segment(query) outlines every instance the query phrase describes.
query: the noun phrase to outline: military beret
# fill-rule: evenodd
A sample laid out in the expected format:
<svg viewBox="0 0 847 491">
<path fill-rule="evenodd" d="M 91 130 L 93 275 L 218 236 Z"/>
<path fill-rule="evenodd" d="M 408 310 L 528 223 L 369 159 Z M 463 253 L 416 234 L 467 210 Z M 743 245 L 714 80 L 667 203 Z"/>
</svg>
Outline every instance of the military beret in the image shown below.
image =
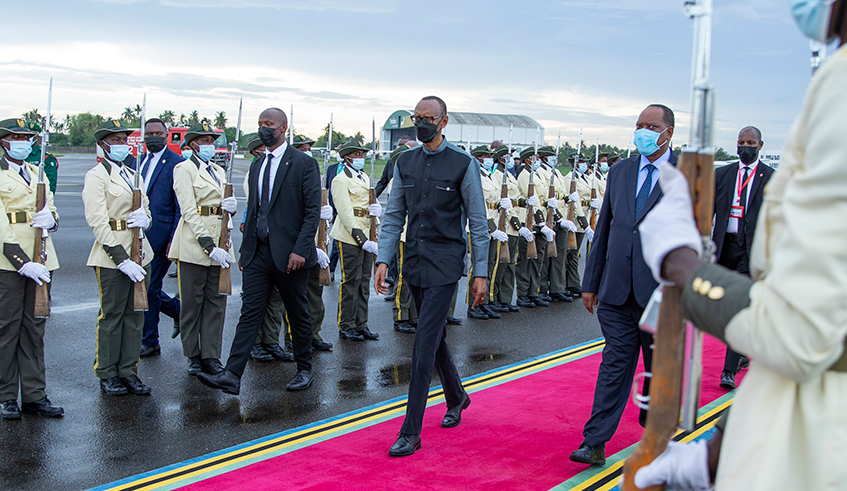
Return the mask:
<svg viewBox="0 0 847 491">
<path fill-rule="evenodd" d="M 95 131 L 95 141 L 99 141 L 112 134 L 119 133 L 124 133 L 128 135 L 132 133 L 132 130 L 126 127 L 120 119 L 110 119 L 99 125 Z"/>
<path fill-rule="evenodd" d="M 261 139 L 258 136 L 253 138 L 248 142 L 247 147 L 248 152 L 252 152 L 264 144 Z"/>
<path fill-rule="evenodd" d="M 520 160 L 523 161 L 528 158 L 535 154 L 535 147 L 527 147 L 520 152 Z"/>
<path fill-rule="evenodd" d="M 0 122 L 0 137 L 11 134 L 32 135 L 36 135 L 37 131 L 31 129 L 23 119 L 11 118 L 1 121 Z"/>
<path fill-rule="evenodd" d="M 189 128 L 185 134 L 184 143 L 186 145 L 198 137 L 203 136 L 214 136 L 216 140 L 220 135 L 222 135 L 213 130 L 212 126 L 207 123 L 201 123 L 203 124 L 196 125 Z"/>
<path fill-rule="evenodd" d="M 408 144 L 403 144 L 394 149 L 391 153 L 389 158 L 393 161 L 396 161 L 397 157 L 402 153 L 411 148 Z"/>
<path fill-rule="evenodd" d="M 556 149 L 552 146 L 547 145 L 549 146 L 544 146 L 539 148 L 538 151 L 539 156 L 543 157 L 547 157 L 557 155 Z"/>
<path fill-rule="evenodd" d="M 365 152 L 371 151 L 369 149 L 359 145 L 355 140 L 351 140 L 351 141 L 341 144 L 337 149 L 339 157 L 343 158 L 352 153 L 358 150 Z"/>
<path fill-rule="evenodd" d="M 493 154 L 494 150 L 488 145 L 483 145 L 475 148 L 471 150 L 470 154 L 475 157 L 478 157 L 487 154 Z"/>
<path fill-rule="evenodd" d="M 310 145 L 315 143 L 315 141 L 308 138 L 302 135 L 295 135 L 293 138 L 292 145 L 296 147 L 301 145 L 310 144 Z"/>
</svg>

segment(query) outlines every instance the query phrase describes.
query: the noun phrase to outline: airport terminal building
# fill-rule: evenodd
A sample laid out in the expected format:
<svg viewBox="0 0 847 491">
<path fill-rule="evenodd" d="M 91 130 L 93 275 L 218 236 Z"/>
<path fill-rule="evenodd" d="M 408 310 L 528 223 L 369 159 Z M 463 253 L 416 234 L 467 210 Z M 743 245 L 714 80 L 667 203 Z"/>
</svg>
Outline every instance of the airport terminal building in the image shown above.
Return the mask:
<svg viewBox="0 0 847 491">
<path fill-rule="evenodd" d="M 490 143 L 495 140 L 500 140 L 508 145 L 510 130 L 512 127 L 512 145 L 521 148 L 533 145 L 537 133 L 539 141 L 544 141 L 545 129 L 535 120 L 529 116 L 459 112 L 448 112 L 449 122 L 443 132 L 448 141 L 466 147 L 469 140 L 471 147 Z M 411 119 L 414 111 L 404 110 L 398 110 L 391 114 L 382 127 L 381 136 L 382 148 L 389 143 L 389 149 L 395 149 L 398 141 L 403 135 L 415 139 L 415 129 Z"/>
</svg>

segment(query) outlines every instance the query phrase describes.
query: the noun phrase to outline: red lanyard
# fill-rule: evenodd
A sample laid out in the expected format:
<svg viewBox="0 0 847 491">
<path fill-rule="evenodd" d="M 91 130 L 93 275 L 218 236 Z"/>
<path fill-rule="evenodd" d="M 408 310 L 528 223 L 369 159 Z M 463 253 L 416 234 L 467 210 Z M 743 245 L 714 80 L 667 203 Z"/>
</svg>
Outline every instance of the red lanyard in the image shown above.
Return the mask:
<svg viewBox="0 0 847 491">
<path fill-rule="evenodd" d="M 741 183 L 742 175 L 739 171 L 738 175 L 737 186 L 738 189 L 736 199 L 735 201 L 740 204 L 740 197 L 742 192 L 748 185 L 753 178 L 758 166 L 758 162 L 754 167 L 750 168 L 750 173 L 747 179 L 743 184 Z M 746 203 L 741 206 L 746 207 Z"/>
</svg>

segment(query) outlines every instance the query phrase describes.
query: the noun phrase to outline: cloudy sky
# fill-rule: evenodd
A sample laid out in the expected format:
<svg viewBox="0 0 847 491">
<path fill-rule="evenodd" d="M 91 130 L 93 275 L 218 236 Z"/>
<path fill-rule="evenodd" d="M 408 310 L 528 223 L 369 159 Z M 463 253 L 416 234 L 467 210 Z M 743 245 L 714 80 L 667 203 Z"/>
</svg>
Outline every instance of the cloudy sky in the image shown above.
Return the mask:
<svg viewBox="0 0 847 491">
<path fill-rule="evenodd" d="M 35 0 L 4 5 L 4 18 L 26 18 L 26 22 L 4 22 L 4 45 L 0 55 L 0 115 L 13 117 L 31 108 L 46 109 L 47 78 L 54 77 L 53 111 L 57 116 L 86 111 L 115 116 L 147 94 L 148 116 L 167 109 L 186 114 L 195 109 L 206 117 L 225 110 L 234 125 L 239 97 L 244 97 L 244 129 L 250 129 L 265 106 L 294 107 L 295 130 L 316 138 L 333 113 L 338 131 L 370 133 L 372 117 L 379 127 L 394 110 L 410 108 L 424 95 L 435 94 L 445 99 L 450 110 L 528 115 L 546 126 L 548 142 L 561 130 L 562 140 L 574 142 L 582 126 L 588 142 L 596 139 L 626 147 L 638 112 L 649 103 L 665 103 L 677 112 L 677 144 L 687 140 L 692 22 L 682 14 L 683 0 L 509 0 L 466 1 L 332 0 Z M 750 123 L 763 129 L 767 150 L 778 151 L 799 108 L 810 76 L 808 43 L 792 23 L 787 0 L 715 0 L 712 78 L 717 88 L 717 145 L 734 150 L 737 130 Z"/>
</svg>

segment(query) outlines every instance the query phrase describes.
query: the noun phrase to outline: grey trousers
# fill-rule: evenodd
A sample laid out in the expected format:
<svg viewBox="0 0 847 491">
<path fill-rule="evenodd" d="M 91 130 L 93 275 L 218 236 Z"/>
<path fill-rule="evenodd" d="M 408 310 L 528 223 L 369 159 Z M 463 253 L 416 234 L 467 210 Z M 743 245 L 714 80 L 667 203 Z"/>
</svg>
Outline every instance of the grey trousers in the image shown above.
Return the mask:
<svg viewBox="0 0 847 491">
<path fill-rule="evenodd" d="M 19 386 L 23 402 L 34 402 L 45 397 L 46 378 L 44 356 L 44 338 L 46 320 L 33 317 L 34 310 L 36 283 L 30 279 L 19 274 L 15 271 L 0 271 L 0 401 L 17 400 Z"/>
<path fill-rule="evenodd" d="M 557 257 L 546 257 L 542 268 L 541 281 L 541 290 L 551 293 L 564 293 L 566 288 L 567 250 L 567 238 L 568 234 L 566 230 L 558 228 L 555 240 L 557 251 Z"/>
<path fill-rule="evenodd" d="M 581 289 L 581 281 L 579 271 L 579 250 L 581 247 L 585 234 L 583 233 L 576 233 L 577 245 L 577 249 L 575 250 L 568 251 L 567 260 L 568 258 L 567 267 L 567 278 L 566 280 L 567 288 Z"/>
<path fill-rule="evenodd" d="M 177 263 L 178 280 L 181 304 L 180 319 L 180 335 L 183 346 L 183 354 L 187 357 L 199 356 L 203 359 L 219 359 L 221 355 L 222 337 L 225 316 L 227 296 L 217 293 L 221 268 L 217 266 L 202 266 L 181 261 Z"/>
<path fill-rule="evenodd" d="M 322 341 L 320 333 L 325 315 L 325 308 L 322 297 L 323 287 L 320 283 L 320 266 L 316 264 L 310 271 L 307 288 L 307 300 L 311 318 L 312 324 L 313 341 Z M 292 342 L 290 324 L 283 305 L 283 319 L 285 327 L 285 334 L 284 338 L 287 345 Z"/>
<path fill-rule="evenodd" d="M 139 360 L 144 320 L 144 311 L 134 311 L 133 300 L 134 283 L 124 274 L 117 269 L 94 267 L 101 299 L 101 306 L 97 321 L 94 371 L 99 379 L 137 375 L 137 365 Z M 149 275 L 150 269 L 148 265 L 145 269 Z M 185 329 L 181 322 L 181 330 Z"/>
<path fill-rule="evenodd" d="M 537 251 L 537 259 L 526 259 L 527 241 L 520 237 L 518 244 L 518 260 L 515 267 L 517 292 L 518 296 L 537 297 L 539 293 L 541 274 L 542 267 L 546 258 L 546 240 L 542 234 L 535 234 L 535 240 Z"/>
<path fill-rule="evenodd" d="M 515 289 L 515 266 L 518 254 L 518 243 L 520 238 L 516 236 L 509 236 L 508 246 L 510 254 L 510 263 L 500 263 L 496 265 L 493 276 L 494 280 L 491 290 L 491 298 L 503 304 L 510 304 L 514 295 Z"/>
<path fill-rule="evenodd" d="M 338 325 L 340 330 L 350 329 L 361 330 L 368 327 L 368 305 L 370 290 L 370 279 L 375 255 L 364 251 L 361 247 L 338 241 L 342 276 L 339 291 Z"/>
</svg>

